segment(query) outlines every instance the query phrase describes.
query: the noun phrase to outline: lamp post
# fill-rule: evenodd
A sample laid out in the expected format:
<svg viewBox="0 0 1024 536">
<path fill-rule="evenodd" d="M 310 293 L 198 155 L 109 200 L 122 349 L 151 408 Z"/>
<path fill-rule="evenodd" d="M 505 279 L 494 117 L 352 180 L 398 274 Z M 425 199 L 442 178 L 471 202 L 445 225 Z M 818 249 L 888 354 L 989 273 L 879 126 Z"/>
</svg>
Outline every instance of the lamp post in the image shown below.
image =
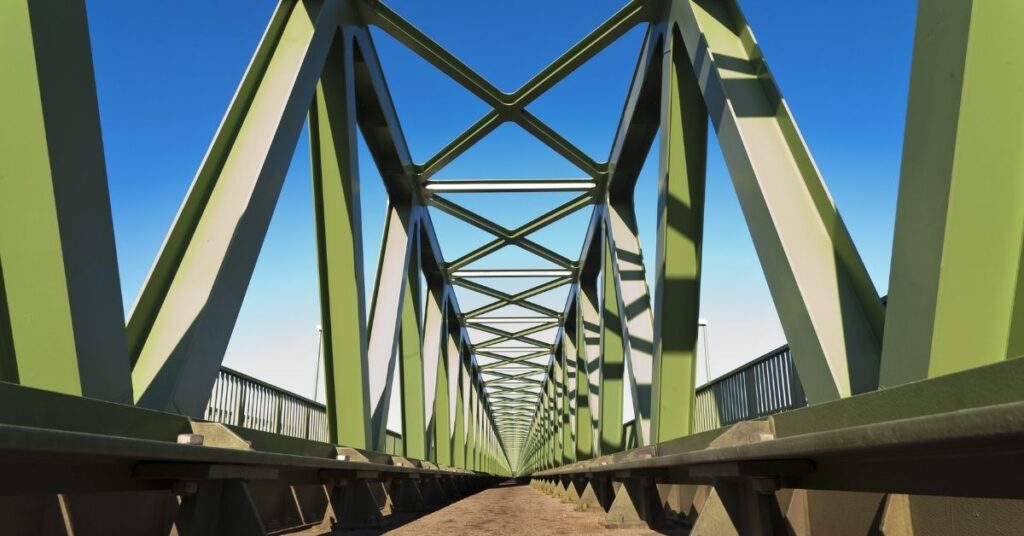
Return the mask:
<svg viewBox="0 0 1024 536">
<path fill-rule="evenodd" d="M 705 384 L 710 383 L 711 379 L 709 352 L 708 321 L 703 318 L 698 318 L 698 327 L 703 331 L 704 348 L 703 348 L 705 371 Z"/>
<path fill-rule="evenodd" d="M 315 369 L 314 389 L 313 396 L 313 401 L 316 402 L 317 400 L 319 384 L 319 374 L 321 362 L 321 357 L 323 341 L 322 332 L 323 332 L 322 325 L 317 325 L 316 328 L 318 341 L 317 346 Z"/>
</svg>

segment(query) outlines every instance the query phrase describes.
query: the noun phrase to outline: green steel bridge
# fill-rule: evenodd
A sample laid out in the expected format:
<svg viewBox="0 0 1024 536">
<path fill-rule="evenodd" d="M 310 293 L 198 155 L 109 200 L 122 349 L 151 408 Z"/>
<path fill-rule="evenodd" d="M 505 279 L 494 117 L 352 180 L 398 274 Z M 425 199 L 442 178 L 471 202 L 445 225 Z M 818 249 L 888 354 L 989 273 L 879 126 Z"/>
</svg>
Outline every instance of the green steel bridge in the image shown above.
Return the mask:
<svg viewBox="0 0 1024 536">
<path fill-rule="evenodd" d="M 1024 299 L 1024 4 L 1018 0 L 919 0 L 888 300 L 880 299 L 736 0 L 633 0 L 512 94 L 500 90 L 378 0 L 280 0 L 130 315 L 124 315 L 84 1 L 7 0 L 0 7 L 0 534 L 258 534 L 384 526 L 392 512 L 421 512 L 513 477 L 606 517 L 608 524 L 688 527 L 692 534 L 1024 534 L 1024 359 Z M 307 119 L 311 150 L 326 394 L 323 405 L 222 367 L 224 355 L 299 136 Z M 708 124 L 720 145 L 789 345 L 699 389 L 695 382 Z M 525 108 L 632 28 L 647 29 L 608 160 L 596 162 Z M 425 162 L 412 161 L 368 28 L 384 31 L 490 106 L 491 110 Z M 443 180 L 446 165 L 507 121 L 514 123 L 586 173 L 583 178 L 541 180 Z M 375 287 L 364 293 L 358 164 L 377 166 L 389 198 Z M 450 193 L 498 196 L 508 192 L 574 192 L 572 200 L 514 229 L 453 202 Z M 641 252 L 633 200 L 637 176 L 649 150 L 657 151 L 659 193 L 657 247 Z M 490 234 L 493 240 L 459 258 L 443 258 L 428 206 Z M 591 214 L 579 258 L 566 258 L 530 236 L 579 210 Z M 539 257 L 547 268 L 475 269 L 474 262 L 512 246 Z M 512 294 L 481 282 L 495 278 L 540 278 L 544 283 Z M 570 288 L 564 308 L 555 311 L 530 299 L 559 286 Z M 470 289 L 494 300 L 473 310 L 460 309 L 454 288 Z M 390 400 L 401 397 L 401 431 L 388 431 Z M 374 161 L 356 163 L 357 128 L 366 140 Z M 535 335 L 555 328 L 553 344 Z"/>
</svg>

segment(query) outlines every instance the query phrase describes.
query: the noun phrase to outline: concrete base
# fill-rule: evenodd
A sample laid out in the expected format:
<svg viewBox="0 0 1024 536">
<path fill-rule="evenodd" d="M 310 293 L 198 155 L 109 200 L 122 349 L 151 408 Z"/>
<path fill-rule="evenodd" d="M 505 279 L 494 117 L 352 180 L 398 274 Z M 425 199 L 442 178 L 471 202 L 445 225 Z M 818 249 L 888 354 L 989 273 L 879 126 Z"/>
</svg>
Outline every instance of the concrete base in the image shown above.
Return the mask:
<svg viewBox="0 0 1024 536">
<path fill-rule="evenodd" d="M 379 482 L 360 479 L 349 479 L 342 482 L 332 490 L 332 507 L 336 517 L 336 522 L 332 524 L 331 529 L 342 528 L 380 528 L 383 523 L 383 516 L 375 492 L 377 488 L 383 488 Z"/>
<path fill-rule="evenodd" d="M 782 489 L 775 493 L 779 508 L 784 514 L 786 529 L 793 536 L 808 536 L 818 534 L 826 534 L 840 536 L 860 536 L 879 533 L 885 502 L 885 494 L 818 490 Z"/>
<path fill-rule="evenodd" d="M 563 504 L 564 503 L 578 504 L 580 498 L 580 494 L 584 488 L 584 482 L 577 480 L 568 480 L 566 487 L 566 492 L 562 499 Z"/>
<path fill-rule="evenodd" d="M 955 534 L 959 536 L 1007 536 L 1021 534 L 1021 529 L 1024 525 L 1024 501 L 1009 499 L 996 499 L 914 496 L 891 494 L 886 502 L 880 528 L 886 536 L 925 536 L 933 534 Z"/>
<path fill-rule="evenodd" d="M 607 511 L 610 507 L 614 499 L 613 491 L 610 482 L 606 479 L 595 479 L 588 480 L 575 509 L 578 511 Z"/>
<path fill-rule="evenodd" d="M 416 480 L 405 478 L 397 478 L 390 481 L 388 488 L 388 494 L 392 503 L 392 508 L 394 512 L 412 513 L 427 512 L 427 507 Z"/>
<path fill-rule="evenodd" d="M 179 536 L 218 535 L 255 535 L 266 534 L 266 530 L 245 482 L 238 480 L 208 480 L 198 484 L 197 493 L 182 498 L 174 524 Z"/>
<path fill-rule="evenodd" d="M 439 507 L 448 503 L 449 499 L 438 477 L 426 477 L 420 479 L 420 491 L 423 498 L 424 502 L 428 508 Z"/>
<path fill-rule="evenodd" d="M 446 497 L 450 501 L 458 500 L 464 496 L 457 486 L 453 477 L 440 477 L 440 484 L 445 493 Z"/>
<path fill-rule="evenodd" d="M 700 509 L 703 505 L 706 494 L 699 500 L 699 491 L 707 486 L 672 484 L 658 484 L 657 488 L 665 519 L 689 526 L 696 522 Z"/>
<path fill-rule="evenodd" d="M 773 494 L 755 491 L 750 482 L 742 481 L 717 481 L 690 534 L 694 536 L 763 536 L 786 533 L 778 505 Z"/>
<path fill-rule="evenodd" d="M 557 479 L 554 483 L 553 496 L 561 499 L 565 497 L 567 493 L 567 489 L 568 479 Z"/>
<path fill-rule="evenodd" d="M 663 507 L 656 487 L 651 479 L 645 478 L 630 478 L 622 481 L 616 492 L 614 500 L 606 513 L 605 526 L 612 527 L 649 526 L 653 527 L 661 525 L 664 520 Z"/>
</svg>

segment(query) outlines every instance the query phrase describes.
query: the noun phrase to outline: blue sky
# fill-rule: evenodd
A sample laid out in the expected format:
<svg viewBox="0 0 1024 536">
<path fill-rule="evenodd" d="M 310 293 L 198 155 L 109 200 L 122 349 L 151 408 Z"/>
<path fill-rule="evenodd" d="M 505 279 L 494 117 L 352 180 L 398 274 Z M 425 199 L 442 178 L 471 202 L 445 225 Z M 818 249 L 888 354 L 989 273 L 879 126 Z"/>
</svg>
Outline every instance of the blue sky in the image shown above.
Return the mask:
<svg viewBox="0 0 1024 536">
<path fill-rule="evenodd" d="M 124 3 L 87 0 L 117 245 L 125 304 L 130 309 L 275 6 L 274 0 L 237 0 Z M 791 0 L 786 2 L 739 1 L 881 294 L 887 285 L 916 2 Z M 224 363 L 307 396 L 312 395 L 319 317 L 307 139 L 302 136 Z M 621 6 L 619 0 L 522 1 L 510 4 L 463 0 L 431 2 L 395 0 L 388 4 L 502 89 L 511 92 Z M 722 159 L 713 136 L 709 152 L 702 315 L 709 321 L 712 376 L 721 374 L 785 342 Z M 643 34 L 638 28 L 527 108 L 597 160 L 606 159 Z M 423 161 L 487 110 L 483 103 L 380 32 L 372 33 L 415 161 Z M 483 178 L 584 177 L 581 172 L 517 128 L 507 124 L 441 172 L 437 178 Z M 360 153 L 366 262 L 369 279 L 376 265 L 386 198 L 364 145 Z M 511 227 L 561 200 L 550 195 L 546 198 L 457 200 Z M 644 253 L 653 256 L 656 159 L 652 155 L 639 181 L 637 196 Z M 447 259 L 480 243 L 484 236 L 439 215 L 435 221 Z M 585 213 L 537 235 L 538 241 L 577 257 Z M 459 295 L 464 309 L 472 308 L 473 296 Z"/>
</svg>

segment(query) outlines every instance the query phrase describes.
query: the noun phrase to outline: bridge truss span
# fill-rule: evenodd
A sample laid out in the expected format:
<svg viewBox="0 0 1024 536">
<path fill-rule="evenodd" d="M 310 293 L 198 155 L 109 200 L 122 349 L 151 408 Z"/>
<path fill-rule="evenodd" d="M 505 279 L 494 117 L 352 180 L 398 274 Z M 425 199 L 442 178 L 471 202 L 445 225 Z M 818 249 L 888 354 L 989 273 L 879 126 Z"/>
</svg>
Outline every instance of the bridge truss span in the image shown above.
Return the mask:
<svg viewBox="0 0 1024 536">
<path fill-rule="evenodd" d="M 606 516 L 607 524 L 685 527 L 695 534 L 932 534 L 936 511 L 968 534 L 1024 526 L 1024 494 L 1010 478 L 1024 453 L 1024 311 L 1024 128 L 1023 3 L 1009 0 L 920 0 L 888 298 L 881 299 L 737 0 L 631 0 L 513 92 L 504 92 L 380 0 L 279 0 L 132 309 L 124 315 L 84 0 L 70 0 L 59 12 L 42 0 L 10 0 L 0 7 L 4 107 L 0 122 L 0 376 L 0 533 L 258 534 L 384 525 L 391 513 L 422 512 L 511 477 Z M 221 366 L 304 125 L 309 137 L 326 402 L 322 405 Z M 700 389 L 696 380 L 708 135 L 716 136 L 788 345 Z M 528 110 L 528 106 L 637 27 L 644 33 L 608 156 L 597 160 Z M 483 102 L 488 111 L 425 161 L 413 160 L 370 29 L 380 30 Z M 580 171 L 580 177 L 451 178 L 449 165 L 505 124 L 514 125 Z M 373 288 L 365 290 L 359 166 L 372 166 L 382 179 L 388 202 Z M 638 178 L 649 154 L 658 165 L 657 242 L 642 248 L 635 202 Z M 513 225 L 499 220 L 493 208 L 515 193 L 557 200 Z M 454 257 L 435 221 L 443 217 L 486 235 L 484 242 Z M 567 254 L 540 238 L 573 218 L 582 221 L 580 249 Z M 360 136 L 373 158 L 359 161 Z"/>
</svg>

